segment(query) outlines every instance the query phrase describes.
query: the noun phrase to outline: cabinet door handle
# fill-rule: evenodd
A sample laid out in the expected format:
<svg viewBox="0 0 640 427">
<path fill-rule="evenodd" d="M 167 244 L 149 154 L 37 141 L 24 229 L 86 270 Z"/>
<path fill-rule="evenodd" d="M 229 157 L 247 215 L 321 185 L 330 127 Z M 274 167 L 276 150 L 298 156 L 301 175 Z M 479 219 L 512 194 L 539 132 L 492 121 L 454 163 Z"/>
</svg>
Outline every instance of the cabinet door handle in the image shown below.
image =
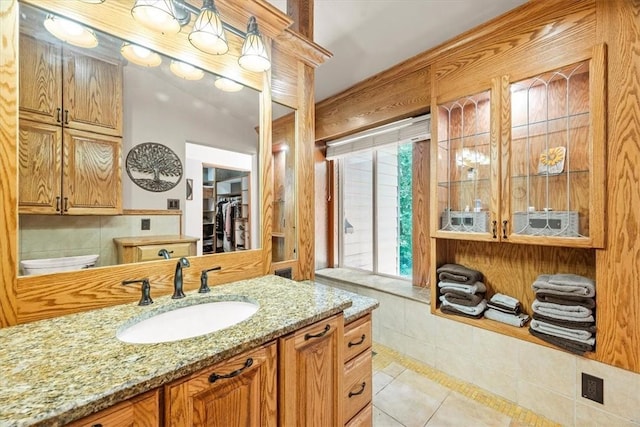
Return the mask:
<svg viewBox="0 0 640 427">
<path fill-rule="evenodd" d="M 61 208 L 61 200 L 60 196 L 57 196 L 56 199 L 56 212 L 60 212 Z"/>
<path fill-rule="evenodd" d="M 360 340 L 353 342 L 355 341 L 350 341 L 348 344 L 348 346 L 349 348 L 353 346 L 357 346 L 362 344 L 363 343 L 364 343 L 366 337 L 363 333 L 360 339 Z"/>
<path fill-rule="evenodd" d="M 68 212 L 68 197 L 64 197 L 64 212 Z"/>
<path fill-rule="evenodd" d="M 497 237 L 497 222 L 498 221 L 494 220 L 492 222 L 492 234 L 494 239 L 498 238 Z"/>
<path fill-rule="evenodd" d="M 366 382 L 363 382 L 362 381 L 360 390 L 359 390 L 355 392 L 350 391 L 348 394 L 348 398 L 350 398 L 354 396 L 361 395 L 365 390 L 366 386 Z"/>
<path fill-rule="evenodd" d="M 65 109 L 65 119 L 64 124 L 69 124 L 69 110 Z"/>
<path fill-rule="evenodd" d="M 232 373 L 226 374 L 220 374 L 212 373 L 209 377 L 209 382 L 212 383 L 220 379 L 225 379 L 232 378 L 241 374 L 245 369 L 249 368 L 253 364 L 253 360 L 252 358 L 248 358 L 245 363 L 243 367 L 231 372 Z"/>
<path fill-rule="evenodd" d="M 330 325 L 327 324 L 322 332 L 315 334 L 306 333 L 304 336 L 304 340 L 308 340 L 314 338 L 318 338 L 324 336 L 330 329 Z"/>
<path fill-rule="evenodd" d="M 93 424 L 92 427 L 103 427 L 103 424 L 99 423 L 95 423 L 97 424 Z"/>
<path fill-rule="evenodd" d="M 56 121 L 59 123 L 61 123 L 61 108 L 57 108 L 56 111 Z"/>
<path fill-rule="evenodd" d="M 507 233 L 507 225 L 508 221 L 506 220 L 505 219 L 502 223 L 502 231 L 503 235 L 502 237 L 503 239 L 507 239 L 508 238 Z"/>
</svg>

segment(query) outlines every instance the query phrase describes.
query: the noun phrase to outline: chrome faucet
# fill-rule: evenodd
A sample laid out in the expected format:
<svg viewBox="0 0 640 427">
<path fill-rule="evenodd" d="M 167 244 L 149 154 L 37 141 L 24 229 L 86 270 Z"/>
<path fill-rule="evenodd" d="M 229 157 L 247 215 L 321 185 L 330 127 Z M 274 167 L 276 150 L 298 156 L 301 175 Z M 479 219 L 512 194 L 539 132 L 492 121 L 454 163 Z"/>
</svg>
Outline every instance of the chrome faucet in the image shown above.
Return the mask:
<svg viewBox="0 0 640 427">
<path fill-rule="evenodd" d="M 181 257 L 177 263 L 174 278 L 174 293 L 171 299 L 178 299 L 186 297 L 183 291 L 183 278 L 182 267 L 190 267 L 190 264 L 187 258 Z"/>
<path fill-rule="evenodd" d="M 170 252 L 163 248 L 164 249 L 160 249 L 158 253 L 158 256 L 162 256 L 165 259 L 170 259 Z"/>
</svg>

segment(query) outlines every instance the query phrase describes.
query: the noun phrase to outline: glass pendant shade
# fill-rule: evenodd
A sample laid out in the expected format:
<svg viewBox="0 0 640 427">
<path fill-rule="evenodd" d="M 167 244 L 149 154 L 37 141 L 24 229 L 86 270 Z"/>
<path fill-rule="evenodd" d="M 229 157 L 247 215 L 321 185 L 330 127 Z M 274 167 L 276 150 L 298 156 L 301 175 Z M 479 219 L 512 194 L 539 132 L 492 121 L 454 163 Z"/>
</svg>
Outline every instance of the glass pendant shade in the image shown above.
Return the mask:
<svg viewBox="0 0 640 427">
<path fill-rule="evenodd" d="M 180 61 L 172 60 L 170 66 L 170 70 L 177 76 L 182 78 L 186 80 L 201 80 L 204 76 L 204 71 L 189 64 Z"/>
<path fill-rule="evenodd" d="M 205 53 L 221 55 L 227 53 L 229 49 L 224 32 L 222 21 L 216 8 L 212 0 L 205 0 L 204 4 L 193 26 L 188 38 L 192 45 Z"/>
<path fill-rule="evenodd" d="M 86 48 L 95 48 L 98 44 L 98 40 L 94 32 L 90 29 L 74 22 L 56 16 L 50 15 L 45 19 L 44 24 L 45 28 L 52 34 L 59 39 L 75 46 Z"/>
<path fill-rule="evenodd" d="M 136 0 L 131 12 L 134 19 L 146 27 L 152 30 L 164 33 L 178 33 L 181 28 L 180 22 L 177 18 L 176 10 L 172 0 Z"/>
<path fill-rule="evenodd" d="M 226 92 L 237 92 L 243 89 L 243 85 L 240 84 L 232 80 L 222 77 L 215 80 L 214 85 L 219 89 Z"/>
<path fill-rule="evenodd" d="M 271 64 L 264 44 L 261 36 L 258 30 L 256 19 L 252 16 L 249 21 L 246 38 L 242 47 L 241 54 L 238 60 L 240 66 L 247 70 L 257 72 L 263 72 L 268 70 L 271 66 Z"/>
<path fill-rule="evenodd" d="M 125 42 L 121 48 L 121 54 L 129 61 L 140 66 L 153 67 L 161 65 L 162 59 L 159 54 L 141 46 Z"/>
</svg>

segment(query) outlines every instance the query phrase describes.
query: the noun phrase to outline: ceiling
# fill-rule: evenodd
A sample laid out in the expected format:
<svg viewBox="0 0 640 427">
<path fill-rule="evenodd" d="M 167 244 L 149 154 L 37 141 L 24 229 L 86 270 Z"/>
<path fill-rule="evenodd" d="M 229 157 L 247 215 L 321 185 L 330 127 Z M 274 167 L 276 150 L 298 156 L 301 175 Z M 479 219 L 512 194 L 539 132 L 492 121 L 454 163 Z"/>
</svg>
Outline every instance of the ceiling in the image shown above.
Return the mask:
<svg viewBox="0 0 640 427">
<path fill-rule="evenodd" d="M 446 41 L 461 33 L 473 28 L 526 2 L 526 0 L 314 0 L 314 41 L 331 52 L 333 56 L 316 70 L 316 100 L 320 101 L 338 93 L 365 79 Z M 267 0 L 282 11 L 286 11 L 286 0 Z"/>
</svg>

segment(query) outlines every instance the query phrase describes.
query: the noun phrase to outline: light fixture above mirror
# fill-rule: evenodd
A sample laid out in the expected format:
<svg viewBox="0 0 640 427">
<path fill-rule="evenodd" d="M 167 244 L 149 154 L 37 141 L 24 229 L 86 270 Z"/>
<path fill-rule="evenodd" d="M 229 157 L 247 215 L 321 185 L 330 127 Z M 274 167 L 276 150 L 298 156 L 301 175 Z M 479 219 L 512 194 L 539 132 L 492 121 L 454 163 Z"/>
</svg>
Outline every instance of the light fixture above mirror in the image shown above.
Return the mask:
<svg viewBox="0 0 640 427">
<path fill-rule="evenodd" d="M 201 80 L 204 76 L 204 71 L 189 64 L 176 60 L 172 60 L 170 66 L 170 71 L 177 76 L 182 78 L 186 80 Z"/>
<path fill-rule="evenodd" d="M 162 61 L 161 55 L 146 48 L 132 43 L 124 42 L 122 45 L 120 52 L 127 60 L 137 65 L 149 67 L 155 67 L 160 65 Z"/>
<path fill-rule="evenodd" d="M 98 40 L 94 32 L 90 29 L 72 21 L 53 15 L 48 15 L 44 21 L 44 25 L 47 30 L 57 38 L 72 45 L 85 48 L 95 48 L 98 44 Z"/>
<path fill-rule="evenodd" d="M 206 53 L 219 55 L 227 53 L 229 49 L 226 39 L 222 22 L 219 14 L 214 4 L 213 0 L 204 0 L 203 5 L 198 16 L 188 37 L 191 44 L 198 49 Z"/>
<path fill-rule="evenodd" d="M 223 91 L 228 92 L 237 92 L 243 89 L 244 86 L 230 79 L 222 77 L 218 77 L 214 83 L 215 87 Z"/>
<path fill-rule="evenodd" d="M 213 0 L 203 0 L 203 7 L 199 9 L 183 0 L 136 0 L 131 12 L 134 19 L 149 29 L 163 33 L 178 33 L 190 20 L 190 14 L 198 16 L 188 37 L 191 44 L 197 49 L 206 53 L 220 55 L 227 53 L 229 49 L 224 31 L 228 31 L 244 39 L 238 63 L 245 70 L 256 72 L 265 72 L 272 66 L 265 46 L 255 17 L 251 16 L 248 23 L 247 33 L 243 32 L 230 25 L 223 22 Z"/>
</svg>

